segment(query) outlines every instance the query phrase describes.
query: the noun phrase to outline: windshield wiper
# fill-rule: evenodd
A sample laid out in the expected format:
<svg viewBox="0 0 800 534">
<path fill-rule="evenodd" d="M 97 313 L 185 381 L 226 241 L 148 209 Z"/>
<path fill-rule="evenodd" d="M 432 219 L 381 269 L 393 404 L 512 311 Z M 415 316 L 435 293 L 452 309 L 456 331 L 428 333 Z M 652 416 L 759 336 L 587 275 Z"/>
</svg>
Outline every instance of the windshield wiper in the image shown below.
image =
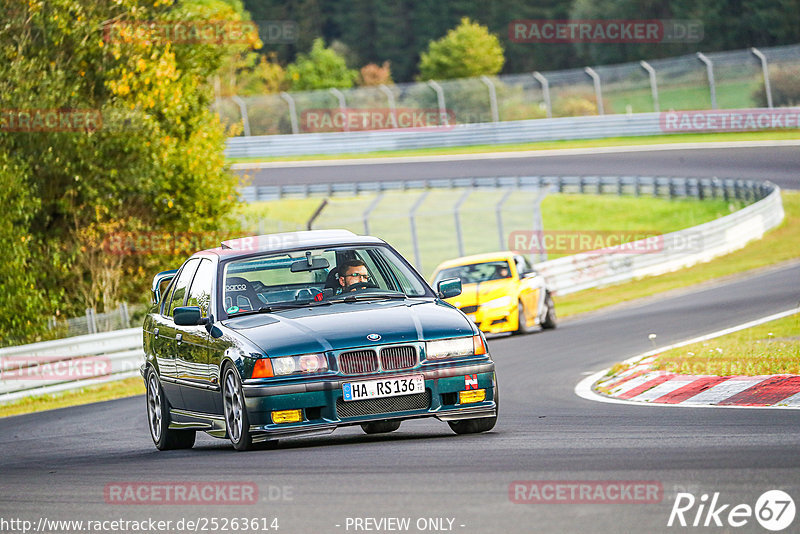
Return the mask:
<svg viewBox="0 0 800 534">
<path fill-rule="evenodd" d="M 402 293 L 385 293 L 377 294 L 373 293 L 361 294 L 355 293 L 357 294 L 345 295 L 340 295 L 340 298 L 335 300 L 338 301 L 351 302 L 363 300 L 384 299 L 405 299 L 409 297 Z"/>
</svg>

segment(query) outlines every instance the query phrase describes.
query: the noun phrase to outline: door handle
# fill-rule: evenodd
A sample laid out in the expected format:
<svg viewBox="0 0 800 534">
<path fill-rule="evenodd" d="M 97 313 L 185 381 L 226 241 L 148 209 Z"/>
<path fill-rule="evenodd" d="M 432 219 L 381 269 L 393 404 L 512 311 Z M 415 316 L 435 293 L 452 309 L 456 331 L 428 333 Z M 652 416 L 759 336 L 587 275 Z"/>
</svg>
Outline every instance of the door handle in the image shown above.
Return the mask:
<svg viewBox="0 0 800 534">
<path fill-rule="evenodd" d="M 176 334 L 175 338 L 178 344 L 181 344 L 182 342 L 182 335 L 183 334 L 180 333 Z"/>
<path fill-rule="evenodd" d="M 154 331 L 154 337 L 157 338 L 159 337 L 159 328 L 155 328 Z"/>
</svg>

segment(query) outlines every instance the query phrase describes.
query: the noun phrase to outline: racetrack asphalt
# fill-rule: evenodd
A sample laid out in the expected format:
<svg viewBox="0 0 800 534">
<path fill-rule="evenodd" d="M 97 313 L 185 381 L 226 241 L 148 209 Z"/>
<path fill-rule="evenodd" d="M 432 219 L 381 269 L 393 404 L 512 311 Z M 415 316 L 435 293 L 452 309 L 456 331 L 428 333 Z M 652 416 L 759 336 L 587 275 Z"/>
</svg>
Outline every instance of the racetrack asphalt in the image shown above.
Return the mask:
<svg viewBox="0 0 800 534">
<path fill-rule="evenodd" d="M 102 519 L 278 517 L 281 533 L 356 532 L 346 518 L 411 517 L 411 532 L 447 532 L 417 529 L 418 518 L 452 518 L 452 531 L 470 533 L 539 532 L 594 533 L 667 532 L 683 529 L 666 526 L 677 491 L 687 491 L 697 496 L 719 492 L 720 503 L 754 505 L 764 490 L 781 489 L 800 500 L 800 411 L 680 409 L 605 404 L 576 397 L 572 388 L 585 375 L 652 348 L 648 334 L 657 333 L 656 344 L 663 346 L 796 306 L 800 300 L 800 266 L 795 264 L 661 299 L 652 299 L 565 322 L 558 329 L 519 337 L 499 337 L 489 340 L 501 390 L 501 417 L 492 433 L 456 437 L 445 424 L 431 419 L 404 422 L 396 433 L 367 437 L 357 427 L 338 430 L 330 436 L 286 439 L 273 448 L 237 454 L 227 442 L 201 435 L 193 451 L 156 452 L 146 426 L 143 396 L 0 420 L 0 518 Z M 259 487 L 261 502 L 251 505 L 108 505 L 103 498 L 105 485 L 128 481 L 157 483 L 173 481 L 251 481 Z M 663 489 L 660 503 L 651 504 L 516 504 L 509 499 L 509 485 L 518 480 L 571 480 L 656 481 Z M 764 532 L 753 517 L 736 532 Z M 786 532 L 798 532 L 799 517 Z M 693 520 L 697 506 L 686 517 Z"/>
<path fill-rule="evenodd" d="M 636 147 L 634 152 L 621 152 L 520 157 L 475 159 L 458 160 L 456 156 L 449 156 L 444 161 L 400 162 L 362 160 L 356 163 L 329 161 L 319 164 L 315 162 L 277 162 L 266 168 L 236 171 L 252 177 L 251 185 L 272 185 L 376 181 L 388 181 L 470 177 L 560 175 L 624 175 L 731 178 L 770 180 L 785 189 L 800 189 L 800 146 L 705 148 L 679 149 L 673 145 L 664 150 Z"/>
</svg>

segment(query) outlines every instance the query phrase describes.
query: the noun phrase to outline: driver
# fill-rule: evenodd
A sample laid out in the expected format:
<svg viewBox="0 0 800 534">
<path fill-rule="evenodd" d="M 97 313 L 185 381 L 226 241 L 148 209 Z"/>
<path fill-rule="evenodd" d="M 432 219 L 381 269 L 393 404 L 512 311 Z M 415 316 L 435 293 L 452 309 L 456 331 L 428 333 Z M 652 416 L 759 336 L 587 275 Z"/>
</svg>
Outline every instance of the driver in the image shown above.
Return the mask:
<svg viewBox="0 0 800 534">
<path fill-rule="evenodd" d="M 369 282 L 369 277 L 366 266 L 364 262 L 356 259 L 357 260 L 348 260 L 340 267 L 340 272 L 345 273 L 339 276 L 339 283 L 342 288 L 342 292 L 352 291 L 358 288 L 351 288 L 353 285 L 358 284 L 364 284 Z M 363 289 L 363 285 L 359 287 Z"/>
</svg>

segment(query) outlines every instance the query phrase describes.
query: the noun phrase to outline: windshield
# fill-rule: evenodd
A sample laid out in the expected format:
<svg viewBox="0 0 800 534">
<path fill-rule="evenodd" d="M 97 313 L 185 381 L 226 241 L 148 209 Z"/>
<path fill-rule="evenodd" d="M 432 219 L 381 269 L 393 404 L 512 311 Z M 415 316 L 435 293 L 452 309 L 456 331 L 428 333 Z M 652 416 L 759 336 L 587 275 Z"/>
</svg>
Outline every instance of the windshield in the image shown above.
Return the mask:
<svg viewBox="0 0 800 534">
<path fill-rule="evenodd" d="M 511 277 L 511 272 L 508 262 L 504 260 L 493 261 L 470 264 L 443 269 L 435 277 L 434 285 L 443 279 L 459 278 L 463 284 L 480 283 L 492 280 L 506 279 Z"/>
<path fill-rule="evenodd" d="M 399 298 L 425 296 L 432 296 L 424 281 L 390 248 L 382 246 L 372 246 L 359 248 L 323 248 L 273 254 L 233 261 L 226 264 L 224 269 L 223 304 L 225 312 L 229 315 L 264 310 L 268 311 L 283 308 L 327 303 L 339 300 L 375 298 Z"/>
</svg>

